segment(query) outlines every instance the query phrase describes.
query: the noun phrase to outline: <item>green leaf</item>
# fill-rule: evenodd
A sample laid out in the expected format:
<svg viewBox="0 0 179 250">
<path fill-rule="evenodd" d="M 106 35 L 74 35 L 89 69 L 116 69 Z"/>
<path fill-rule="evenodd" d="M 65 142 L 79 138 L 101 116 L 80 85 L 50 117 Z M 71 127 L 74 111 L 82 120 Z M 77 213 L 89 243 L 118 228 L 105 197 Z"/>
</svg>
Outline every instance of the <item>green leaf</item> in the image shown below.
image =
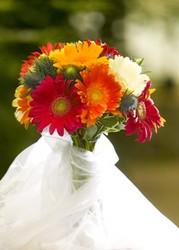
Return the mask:
<svg viewBox="0 0 179 250">
<path fill-rule="evenodd" d="M 118 123 L 115 127 L 109 128 L 107 132 L 109 133 L 113 133 L 118 132 L 122 130 L 125 130 L 125 125 L 122 123 Z"/>
<path fill-rule="evenodd" d="M 118 124 L 118 120 L 117 116 L 105 116 L 107 117 L 103 117 L 99 119 L 99 122 L 103 125 L 108 128 L 111 128 L 117 125 Z"/>
<path fill-rule="evenodd" d="M 144 60 L 144 58 L 141 59 L 140 57 L 139 59 L 135 59 L 136 63 L 140 66 L 141 66 Z"/>
</svg>

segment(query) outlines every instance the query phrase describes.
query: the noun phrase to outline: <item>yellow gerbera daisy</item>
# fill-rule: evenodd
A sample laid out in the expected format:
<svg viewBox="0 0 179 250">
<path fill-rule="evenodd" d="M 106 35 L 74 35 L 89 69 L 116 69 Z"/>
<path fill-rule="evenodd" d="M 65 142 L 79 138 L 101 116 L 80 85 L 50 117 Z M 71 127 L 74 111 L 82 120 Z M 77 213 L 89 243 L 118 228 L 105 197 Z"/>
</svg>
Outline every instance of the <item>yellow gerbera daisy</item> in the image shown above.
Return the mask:
<svg viewBox="0 0 179 250">
<path fill-rule="evenodd" d="M 80 68 L 90 67 L 92 64 L 96 64 L 98 63 L 103 64 L 107 64 L 108 60 L 106 56 L 105 56 L 100 57 L 100 55 L 103 50 L 103 48 L 95 43 L 90 43 L 90 44 L 86 41 L 82 42 L 80 41 L 76 43 L 67 43 L 61 50 L 57 50 L 51 51 L 50 55 L 50 59 L 54 60 L 54 66 L 58 68 L 60 70 L 65 67 L 73 65 Z"/>
<path fill-rule="evenodd" d="M 19 86 L 18 86 L 15 92 L 15 97 L 17 97 L 13 100 L 12 105 L 14 107 L 16 107 L 15 116 L 18 121 L 22 124 L 24 124 L 25 128 L 27 128 L 29 124 L 31 119 L 28 115 L 31 108 L 30 103 L 32 99 L 30 95 L 28 95 L 29 90 L 25 85 L 21 85 Z"/>
</svg>

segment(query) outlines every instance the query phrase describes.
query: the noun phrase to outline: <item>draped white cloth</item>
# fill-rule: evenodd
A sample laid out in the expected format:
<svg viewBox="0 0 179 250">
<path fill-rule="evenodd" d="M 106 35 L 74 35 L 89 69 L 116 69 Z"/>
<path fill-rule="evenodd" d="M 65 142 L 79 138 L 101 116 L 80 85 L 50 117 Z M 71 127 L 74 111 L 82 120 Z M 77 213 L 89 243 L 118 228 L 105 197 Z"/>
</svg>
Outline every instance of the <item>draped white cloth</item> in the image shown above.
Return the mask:
<svg viewBox="0 0 179 250">
<path fill-rule="evenodd" d="M 179 250 L 179 229 L 169 220 L 156 209 L 115 165 L 118 159 L 113 146 L 104 135 L 98 140 L 94 152 L 85 151 L 76 147 L 72 146 L 70 138 L 68 134 L 62 138 L 57 135 L 51 136 L 47 133 L 43 133 L 40 139 L 17 156 L 4 177 L 0 183 L 0 250 Z"/>
</svg>

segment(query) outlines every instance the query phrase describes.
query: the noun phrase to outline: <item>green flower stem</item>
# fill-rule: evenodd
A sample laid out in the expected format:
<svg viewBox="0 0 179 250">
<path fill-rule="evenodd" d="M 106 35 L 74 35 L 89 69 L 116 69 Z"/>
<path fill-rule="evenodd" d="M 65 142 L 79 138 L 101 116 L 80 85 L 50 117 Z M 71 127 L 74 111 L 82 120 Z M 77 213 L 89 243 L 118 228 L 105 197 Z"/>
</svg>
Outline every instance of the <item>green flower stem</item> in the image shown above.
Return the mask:
<svg viewBox="0 0 179 250">
<path fill-rule="evenodd" d="M 94 148 L 96 141 L 84 140 L 86 139 L 81 138 L 79 134 L 77 132 L 70 137 L 72 137 L 73 145 L 78 147 L 81 148 L 82 148 L 89 151 L 93 151 L 94 149 Z"/>
<path fill-rule="evenodd" d="M 72 169 L 73 179 L 73 186 L 75 190 L 78 190 L 91 176 L 89 175 L 85 172 L 74 165 L 73 165 Z"/>
</svg>

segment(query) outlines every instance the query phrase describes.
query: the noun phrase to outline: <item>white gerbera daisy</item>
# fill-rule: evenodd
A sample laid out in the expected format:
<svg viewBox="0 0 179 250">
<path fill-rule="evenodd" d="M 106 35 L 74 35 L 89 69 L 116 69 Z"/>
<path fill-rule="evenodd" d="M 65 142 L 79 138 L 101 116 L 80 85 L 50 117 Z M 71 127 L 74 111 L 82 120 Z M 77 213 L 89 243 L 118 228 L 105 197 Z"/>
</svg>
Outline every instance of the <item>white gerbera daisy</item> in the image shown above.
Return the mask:
<svg viewBox="0 0 179 250">
<path fill-rule="evenodd" d="M 122 86 L 122 90 L 125 91 L 127 91 L 127 93 L 132 93 L 137 96 L 139 96 L 141 94 L 145 87 L 147 82 L 149 81 L 149 77 L 145 74 L 141 74 L 142 70 L 142 67 L 140 66 L 135 62 L 129 59 L 129 57 L 117 56 L 116 55 L 114 59 L 109 59 L 109 72 L 115 74 L 116 80 L 120 82 Z"/>
</svg>

